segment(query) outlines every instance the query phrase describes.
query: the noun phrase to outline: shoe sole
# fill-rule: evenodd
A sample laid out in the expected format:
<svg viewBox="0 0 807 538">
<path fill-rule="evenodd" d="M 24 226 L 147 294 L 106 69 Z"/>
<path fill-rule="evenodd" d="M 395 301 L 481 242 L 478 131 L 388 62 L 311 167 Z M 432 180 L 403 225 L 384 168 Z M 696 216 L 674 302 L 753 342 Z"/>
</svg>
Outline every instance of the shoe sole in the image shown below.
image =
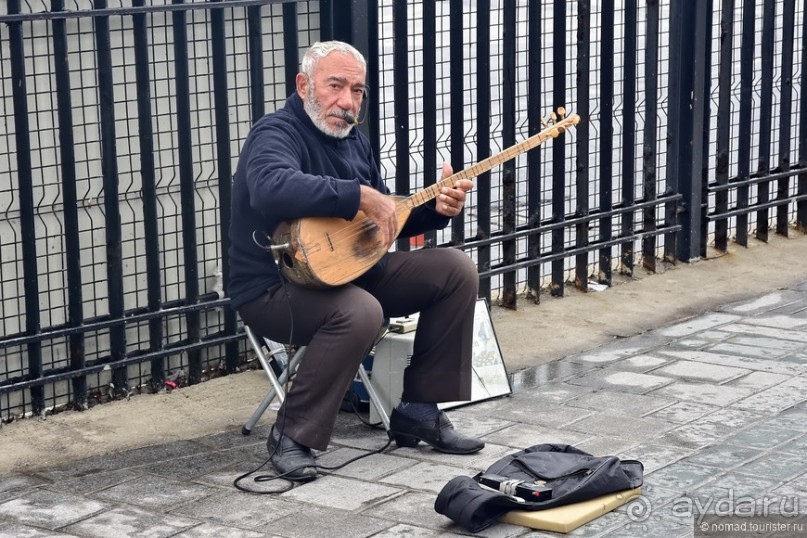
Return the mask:
<svg viewBox="0 0 807 538">
<path fill-rule="evenodd" d="M 422 441 L 432 447 L 433 449 L 443 453 L 454 454 L 460 455 L 471 454 L 478 452 L 484 448 L 484 445 L 481 447 L 469 450 L 461 451 L 463 450 L 450 450 L 436 446 L 424 439 L 408 434 L 403 434 L 391 431 L 390 434 L 399 447 L 412 448 L 416 447 L 420 441 Z"/>
</svg>

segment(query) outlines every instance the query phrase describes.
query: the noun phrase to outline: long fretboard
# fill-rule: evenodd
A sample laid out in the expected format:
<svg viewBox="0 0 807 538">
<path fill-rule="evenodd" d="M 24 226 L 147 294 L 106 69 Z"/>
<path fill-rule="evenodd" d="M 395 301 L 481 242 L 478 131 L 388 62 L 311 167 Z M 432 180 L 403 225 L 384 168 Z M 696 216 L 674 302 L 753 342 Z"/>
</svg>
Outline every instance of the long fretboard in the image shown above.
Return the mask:
<svg viewBox="0 0 807 538">
<path fill-rule="evenodd" d="M 404 200 L 408 207 L 413 208 L 421 205 L 437 197 L 444 187 L 452 187 L 460 180 L 473 178 L 516 157 L 521 154 L 538 146 L 551 138 L 555 138 L 567 130 L 569 126 L 573 126 L 579 123 L 580 119 L 579 115 L 573 114 L 553 124 L 548 126 L 542 131 L 523 141 L 477 163 L 472 166 L 443 179 L 428 187 L 410 196 Z"/>
</svg>

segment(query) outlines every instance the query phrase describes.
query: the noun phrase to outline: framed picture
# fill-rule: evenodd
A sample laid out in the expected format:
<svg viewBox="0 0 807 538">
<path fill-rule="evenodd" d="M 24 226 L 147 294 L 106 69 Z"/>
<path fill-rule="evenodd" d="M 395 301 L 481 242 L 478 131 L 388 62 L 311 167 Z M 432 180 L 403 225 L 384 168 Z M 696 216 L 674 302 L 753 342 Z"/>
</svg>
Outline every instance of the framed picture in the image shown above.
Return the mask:
<svg viewBox="0 0 807 538">
<path fill-rule="evenodd" d="M 472 375 L 472 396 L 470 401 L 448 402 L 439 404 L 440 409 L 446 409 L 510 394 L 512 393 L 512 389 L 490 315 L 489 308 L 485 299 L 479 299 L 475 304 L 473 346 Z"/>
</svg>

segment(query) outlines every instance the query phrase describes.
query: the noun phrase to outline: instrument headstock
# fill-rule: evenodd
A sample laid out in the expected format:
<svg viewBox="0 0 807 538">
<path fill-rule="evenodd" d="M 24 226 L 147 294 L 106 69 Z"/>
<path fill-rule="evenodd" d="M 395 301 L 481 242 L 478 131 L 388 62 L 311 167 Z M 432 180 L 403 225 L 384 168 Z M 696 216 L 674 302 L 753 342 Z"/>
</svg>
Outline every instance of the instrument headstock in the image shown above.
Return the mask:
<svg viewBox="0 0 807 538">
<path fill-rule="evenodd" d="M 565 107 L 561 106 L 554 111 L 549 113 L 549 119 L 542 117 L 541 121 L 542 124 L 548 132 L 549 135 L 555 138 L 566 131 L 570 125 L 574 126 L 580 122 L 580 118 L 578 114 L 573 114 L 567 117 L 567 112 Z"/>
</svg>

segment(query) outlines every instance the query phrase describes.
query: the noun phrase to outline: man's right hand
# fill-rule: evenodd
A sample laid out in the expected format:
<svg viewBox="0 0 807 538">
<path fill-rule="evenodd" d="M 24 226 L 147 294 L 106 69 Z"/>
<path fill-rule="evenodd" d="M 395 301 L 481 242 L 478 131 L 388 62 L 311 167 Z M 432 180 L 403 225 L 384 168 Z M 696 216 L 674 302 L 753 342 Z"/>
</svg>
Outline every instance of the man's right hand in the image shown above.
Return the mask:
<svg viewBox="0 0 807 538">
<path fill-rule="evenodd" d="M 361 195 L 359 209 L 367 215 L 375 224 L 377 228 L 378 239 L 385 247 L 389 248 L 397 235 L 397 219 L 395 211 L 396 206 L 393 199 L 366 185 L 361 185 L 360 190 Z"/>
</svg>

